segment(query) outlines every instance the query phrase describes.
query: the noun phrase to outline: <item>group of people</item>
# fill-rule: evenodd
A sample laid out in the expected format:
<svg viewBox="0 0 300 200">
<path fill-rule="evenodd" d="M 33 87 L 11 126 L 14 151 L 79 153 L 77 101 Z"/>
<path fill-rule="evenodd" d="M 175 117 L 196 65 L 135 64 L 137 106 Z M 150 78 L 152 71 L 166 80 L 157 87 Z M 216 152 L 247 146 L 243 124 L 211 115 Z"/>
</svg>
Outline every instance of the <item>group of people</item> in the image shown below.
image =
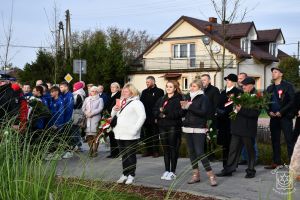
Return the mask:
<svg viewBox="0 0 300 200">
<path fill-rule="evenodd" d="M 110 85 L 110 94 L 106 94 L 102 85 L 96 86 L 82 82 L 75 82 L 72 93 L 67 82 L 62 82 L 58 86 L 38 80 L 31 94 L 31 87 L 27 84 L 21 85 L 1 79 L 0 92 L 0 123 L 4 122 L 8 113 L 18 114 L 20 131 L 29 126 L 30 132 L 41 132 L 48 128 L 61 133 L 71 124 L 71 137 L 70 148 L 64 153 L 63 158 L 69 158 L 73 156 L 74 149 L 81 149 L 83 135 L 90 146 L 95 139 L 102 115 L 106 112 L 111 116 L 111 131 L 108 135 L 110 143 L 110 154 L 107 158 L 118 158 L 121 154 L 123 171 L 118 183 L 133 184 L 135 177 L 137 159 L 136 155 L 142 141 L 144 145 L 143 157 L 151 156 L 159 157 L 159 147 L 162 147 L 165 167 L 161 180 L 176 180 L 176 170 L 182 136 L 186 138 L 189 155 L 193 172 L 188 184 L 200 183 L 200 173 L 198 162 L 201 161 L 209 179 L 211 187 L 217 185 L 216 176 L 232 176 L 239 164 L 248 164 L 245 178 L 255 178 L 255 166 L 258 156 L 256 140 L 258 121 L 261 110 L 246 108 L 240 105 L 234 105 L 231 96 L 237 97 L 243 93 L 258 95 L 255 86 L 255 79 L 248 77 L 246 73 L 230 74 L 224 78 L 226 85 L 225 89 L 220 92 L 218 88 L 211 84 L 210 74 L 203 74 L 200 79 L 196 79 L 191 82 L 188 94 L 183 94 L 177 81 L 173 80 L 167 80 L 165 91 L 156 86 L 154 76 L 146 77 L 146 88 L 140 95 L 134 84 L 128 83 L 121 87 L 116 81 Z M 293 85 L 283 79 L 283 71 L 278 68 L 271 68 L 273 83 L 268 87 L 267 91 L 271 96 L 271 102 L 267 111 L 270 118 L 270 125 L 273 153 L 273 164 L 264 168 L 272 170 L 282 164 L 280 153 L 280 134 L 284 133 L 289 158 L 291 162 L 291 167 L 299 180 L 300 139 L 298 139 L 300 122 L 300 116 L 299 93 L 295 93 Z M 217 143 L 222 146 L 223 170 L 215 175 L 209 161 L 214 158 L 214 144 L 207 142 L 207 135 L 210 130 L 217 130 Z M 35 119 L 30 99 L 38 101 L 50 111 L 49 115 L 39 115 Z M 49 152 L 48 159 L 56 159 L 54 152 Z M 233 121 L 230 117 L 231 112 L 236 112 L 236 117 Z M 293 129 L 293 120 L 296 115 L 296 122 L 295 129 Z M 98 156 L 95 152 L 92 156 Z M 30 101 L 25 101 L 26 97 Z M 293 154 L 294 145 L 296 146 Z M 29 102 L 27 106 L 25 102 Z"/>
</svg>

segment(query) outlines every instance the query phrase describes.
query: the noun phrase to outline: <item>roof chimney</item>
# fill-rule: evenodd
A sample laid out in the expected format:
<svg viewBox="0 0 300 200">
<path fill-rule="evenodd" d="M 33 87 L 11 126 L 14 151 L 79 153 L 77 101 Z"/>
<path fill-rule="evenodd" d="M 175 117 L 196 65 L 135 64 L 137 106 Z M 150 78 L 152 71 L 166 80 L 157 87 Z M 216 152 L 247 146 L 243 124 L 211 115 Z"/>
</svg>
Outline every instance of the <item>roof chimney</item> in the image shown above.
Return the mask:
<svg viewBox="0 0 300 200">
<path fill-rule="evenodd" d="M 209 22 L 212 23 L 217 23 L 217 18 L 213 17 L 209 17 Z"/>
<path fill-rule="evenodd" d="M 213 28 L 213 25 L 212 24 L 208 24 L 207 26 L 206 24 L 206 29 L 208 32 L 212 32 Z"/>
</svg>

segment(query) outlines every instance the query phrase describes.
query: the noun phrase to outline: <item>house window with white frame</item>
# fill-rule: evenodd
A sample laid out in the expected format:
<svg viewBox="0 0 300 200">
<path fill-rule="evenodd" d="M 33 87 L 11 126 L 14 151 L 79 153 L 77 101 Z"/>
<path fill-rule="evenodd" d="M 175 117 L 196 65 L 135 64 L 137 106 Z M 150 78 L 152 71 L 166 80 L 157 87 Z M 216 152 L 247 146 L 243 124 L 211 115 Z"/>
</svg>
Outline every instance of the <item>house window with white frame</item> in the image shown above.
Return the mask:
<svg viewBox="0 0 300 200">
<path fill-rule="evenodd" d="M 277 57 L 278 52 L 277 43 L 270 43 L 269 49 L 269 53 L 274 56 Z"/>
<path fill-rule="evenodd" d="M 173 47 L 173 58 L 186 58 L 195 57 L 195 44 L 193 43 L 190 43 L 186 44 L 174 44 Z"/>
<path fill-rule="evenodd" d="M 196 48 L 194 43 L 184 43 L 180 44 L 174 44 L 172 49 L 173 51 L 173 58 L 176 59 L 189 59 L 190 63 L 189 64 L 190 67 L 195 67 L 196 65 Z"/>
<path fill-rule="evenodd" d="M 244 37 L 246 38 L 241 38 L 241 49 L 247 53 L 249 54 L 251 49 L 251 42 L 248 38 Z"/>
</svg>

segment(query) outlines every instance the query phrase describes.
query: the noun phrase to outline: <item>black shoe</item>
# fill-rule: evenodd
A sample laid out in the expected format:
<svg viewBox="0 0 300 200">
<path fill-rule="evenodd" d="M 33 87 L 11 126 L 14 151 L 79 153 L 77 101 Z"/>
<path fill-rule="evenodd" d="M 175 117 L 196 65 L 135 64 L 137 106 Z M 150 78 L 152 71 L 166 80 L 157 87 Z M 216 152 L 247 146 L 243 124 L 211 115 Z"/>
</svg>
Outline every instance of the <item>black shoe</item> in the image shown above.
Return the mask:
<svg viewBox="0 0 300 200">
<path fill-rule="evenodd" d="M 221 177 L 232 176 L 232 172 L 228 172 L 222 171 L 221 172 L 216 174 L 217 177 Z"/>
<path fill-rule="evenodd" d="M 243 160 L 239 162 L 238 165 L 247 165 L 247 160 Z"/>
<path fill-rule="evenodd" d="M 256 173 L 256 170 L 254 170 L 246 169 L 246 174 L 245 178 L 254 178 Z"/>
<path fill-rule="evenodd" d="M 247 173 L 245 177 L 246 178 L 254 178 L 255 177 L 255 173 Z"/>
</svg>

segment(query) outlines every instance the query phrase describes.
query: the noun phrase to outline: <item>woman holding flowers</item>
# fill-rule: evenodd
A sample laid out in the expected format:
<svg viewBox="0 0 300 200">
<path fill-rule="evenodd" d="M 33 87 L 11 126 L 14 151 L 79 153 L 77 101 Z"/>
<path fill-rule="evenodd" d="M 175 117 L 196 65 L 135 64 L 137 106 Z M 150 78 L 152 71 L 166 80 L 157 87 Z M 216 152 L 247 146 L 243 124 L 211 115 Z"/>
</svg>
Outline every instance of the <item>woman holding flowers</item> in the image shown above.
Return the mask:
<svg viewBox="0 0 300 200">
<path fill-rule="evenodd" d="M 104 105 L 103 100 L 100 98 L 98 89 L 96 86 L 92 86 L 89 91 L 89 96 L 85 99 L 83 104 L 82 106 L 82 110 L 86 118 L 86 131 L 85 129 L 86 134 L 86 138 L 88 143 L 90 147 L 93 145 L 93 140 L 95 139 L 97 132 L 98 125 L 101 118 L 101 113 L 103 109 Z M 94 157 L 97 156 L 97 152 L 93 152 L 90 156 Z"/>
<path fill-rule="evenodd" d="M 237 75 L 233 74 L 229 74 L 228 76 L 223 79 L 226 81 L 226 88 L 221 92 L 220 97 L 219 105 L 216 111 L 217 115 L 217 124 L 218 132 L 217 141 L 219 145 L 222 145 L 223 153 L 223 167 L 225 167 L 227 162 L 229 152 L 229 148 L 231 139 L 231 125 L 230 127 L 231 122 L 229 114 L 233 111 L 233 103 L 230 97 L 234 96 L 238 96 L 238 95 L 241 91 L 236 87 L 236 83 L 238 79 Z"/>
</svg>

